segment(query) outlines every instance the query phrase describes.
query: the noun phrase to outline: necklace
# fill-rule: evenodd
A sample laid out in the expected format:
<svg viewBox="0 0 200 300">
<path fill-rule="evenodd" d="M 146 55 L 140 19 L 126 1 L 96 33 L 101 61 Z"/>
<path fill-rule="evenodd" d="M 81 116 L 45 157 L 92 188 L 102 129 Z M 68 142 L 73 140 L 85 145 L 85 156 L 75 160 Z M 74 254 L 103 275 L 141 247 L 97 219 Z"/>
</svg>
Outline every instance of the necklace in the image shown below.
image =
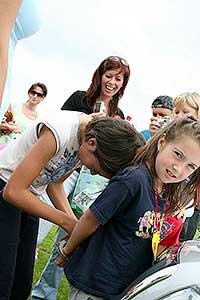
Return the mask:
<svg viewBox="0 0 200 300">
<path fill-rule="evenodd" d="M 157 255 L 158 247 L 160 240 L 160 234 L 162 226 L 164 219 L 164 213 L 163 213 L 159 223 L 158 212 L 158 193 L 155 189 L 154 193 L 155 205 L 155 211 L 154 226 L 154 230 L 152 240 L 152 248 L 154 259 L 155 262 Z"/>
</svg>

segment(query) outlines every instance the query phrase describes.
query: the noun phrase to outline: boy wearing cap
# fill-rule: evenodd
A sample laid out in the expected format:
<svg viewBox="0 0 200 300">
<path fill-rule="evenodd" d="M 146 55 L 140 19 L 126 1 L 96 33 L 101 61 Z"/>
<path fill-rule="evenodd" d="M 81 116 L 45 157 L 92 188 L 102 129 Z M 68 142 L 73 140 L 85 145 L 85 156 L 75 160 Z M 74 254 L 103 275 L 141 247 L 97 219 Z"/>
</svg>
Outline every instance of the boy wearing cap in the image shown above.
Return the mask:
<svg viewBox="0 0 200 300">
<path fill-rule="evenodd" d="M 173 106 L 173 98 L 169 96 L 165 95 L 161 95 L 163 96 L 159 96 L 153 101 L 151 106 L 152 110 L 152 116 L 150 120 L 149 129 L 150 130 L 145 130 L 141 132 L 145 138 L 147 140 L 157 132 L 162 126 L 162 122 L 158 122 L 165 117 L 169 117 L 168 121 L 169 120 L 170 120 L 172 116 Z"/>
</svg>

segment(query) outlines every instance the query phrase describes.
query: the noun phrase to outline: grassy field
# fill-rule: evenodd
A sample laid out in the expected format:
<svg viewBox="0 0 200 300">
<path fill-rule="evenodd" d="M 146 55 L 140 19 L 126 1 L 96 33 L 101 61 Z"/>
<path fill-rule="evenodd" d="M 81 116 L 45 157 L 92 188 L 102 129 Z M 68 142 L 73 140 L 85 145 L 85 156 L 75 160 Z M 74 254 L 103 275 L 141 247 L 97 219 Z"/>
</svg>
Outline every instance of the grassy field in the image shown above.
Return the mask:
<svg viewBox="0 0 200 300">
<path fill-rule="evenodd" d="M 195 239 L 200 239 L 200 225 L 199 223 L 198 230 L 197 229 L 196 234 L 194 238 Z"/>
<path fill-rule="evenodd" d="M 54 240 L 54 239 L 56 235 L 56 231 L 57 227 L 55 226 L 54 225 L 41 245 L 39 249 L 38 257 L 36 261 L 34 270 L 34 274 L 33 287 L 37 280 L 38 280 L 43 269 L 46 264 L 51 253 Z M 57 300 L 67 300 L 68 298 L 68 284 L 66 279 L 64 275 L 63 277 L 59 287 L 57 295 Z"/>
</svg>

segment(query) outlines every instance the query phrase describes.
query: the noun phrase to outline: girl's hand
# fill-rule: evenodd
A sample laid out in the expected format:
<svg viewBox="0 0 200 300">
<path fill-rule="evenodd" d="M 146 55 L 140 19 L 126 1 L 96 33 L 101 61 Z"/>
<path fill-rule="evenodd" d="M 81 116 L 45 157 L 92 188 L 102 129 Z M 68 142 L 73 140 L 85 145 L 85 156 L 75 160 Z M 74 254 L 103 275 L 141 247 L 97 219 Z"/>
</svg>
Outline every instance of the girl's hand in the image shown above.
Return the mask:
<svg viewBox="0 0 200 300">
<path fill-rule="evenodd" d="M 65 263 L 66 265 L 67 260 L 63 258 L 63 257 L 59 255 L 55 260 L 54 263 L 59 267 L 64 267 Z"/>
<path fill-rule="evenodd" d="M 67 245 L 67 240 L 63 239 L 61 241 L 57 243 L 57 251 L 59 255 L 58 256 L 55 260 L 56 261 L 54 261 L 57 266 L 62 267 L 65 265 L 69 257 L 69 256 L 66 255 L 65 249 L 66 243 Z"/>
</svg>

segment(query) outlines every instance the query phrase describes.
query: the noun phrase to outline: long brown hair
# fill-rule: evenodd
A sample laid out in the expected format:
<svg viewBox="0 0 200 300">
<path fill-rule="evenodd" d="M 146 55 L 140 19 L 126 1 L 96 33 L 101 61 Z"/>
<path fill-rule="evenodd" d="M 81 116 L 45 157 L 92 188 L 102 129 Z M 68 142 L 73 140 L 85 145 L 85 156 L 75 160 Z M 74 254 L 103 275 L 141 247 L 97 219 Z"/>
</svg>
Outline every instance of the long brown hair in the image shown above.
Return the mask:
<svg viewBox="0 0 200 300">
<path fill-rule="evenodd" d="M 187 118 L 176 119 L 160 130 L 154 135 L 144 147 L 139 150 L 135 159 L 135 162 L 140 163 L 144 163 L 148 166 L 153 178 L 157 178 L 155 167 L 155 163 L 158 150 L 157 146 L 160 138 L 164 136 L 165 138 L 165 142 L 169 143 L 180 138 L 188 136 L 192 138 L 200 144 L 200 120 L 197 120 L 192 117 L 185 117 Z M 170 207 L 169 213 L 175 212 L 179 209 L 183 208 L 191 199 L 200 181 L 200 168 L 199 168 L 193 172 L 190 177 L 179 183 L 175 183 L 165 184 L 167 192 L 167 200 L 169 201 Z"/>
<path fill-rule="evenodd" d="M 124 120 L 117 120 L 113 118 L 109 117 L 102 117 L 100 118 L 95 118 L 90 121 L 86 127 L 85 135 L 84 139 L 86 141 L 94 137 L 96 138 L 97 146 L 95 154 L 97 158 L 99 163 L 104 171 L 112 176 L 114 176 L 118 171 L 130 166 L 133 164 L 134 157 L 138 148 L 144 145 L 146 141 L 142 135 L 138 133 L 136 129 L 128 122 Z"/>
<path fill-rule="evenodd" d="M 100 95 L 101 89 L 101 82 L 102 76 L 107 70 L 111 70 L 120 69 L 122 73 L 123 71 L 124 77 L 124 79 L 123 84 L 121 88 L 113 97 L 109 102 L 108 115 L 112 117 L 116 115 L 118 110 L 118 104 L 119 100 L 123 95 L 130 76 L 130 69 L 128 63 L 122 58 L 118 56 L 109 56 L 109 57 L 102 61 L 98 68 L 96 70 L 93 75 L 91 84 L 90 86 L 86 92 L 85 97 L 87 102 L 90 107 L 93 107 L 95 104 L 97 99 Z"/>
</svg>

